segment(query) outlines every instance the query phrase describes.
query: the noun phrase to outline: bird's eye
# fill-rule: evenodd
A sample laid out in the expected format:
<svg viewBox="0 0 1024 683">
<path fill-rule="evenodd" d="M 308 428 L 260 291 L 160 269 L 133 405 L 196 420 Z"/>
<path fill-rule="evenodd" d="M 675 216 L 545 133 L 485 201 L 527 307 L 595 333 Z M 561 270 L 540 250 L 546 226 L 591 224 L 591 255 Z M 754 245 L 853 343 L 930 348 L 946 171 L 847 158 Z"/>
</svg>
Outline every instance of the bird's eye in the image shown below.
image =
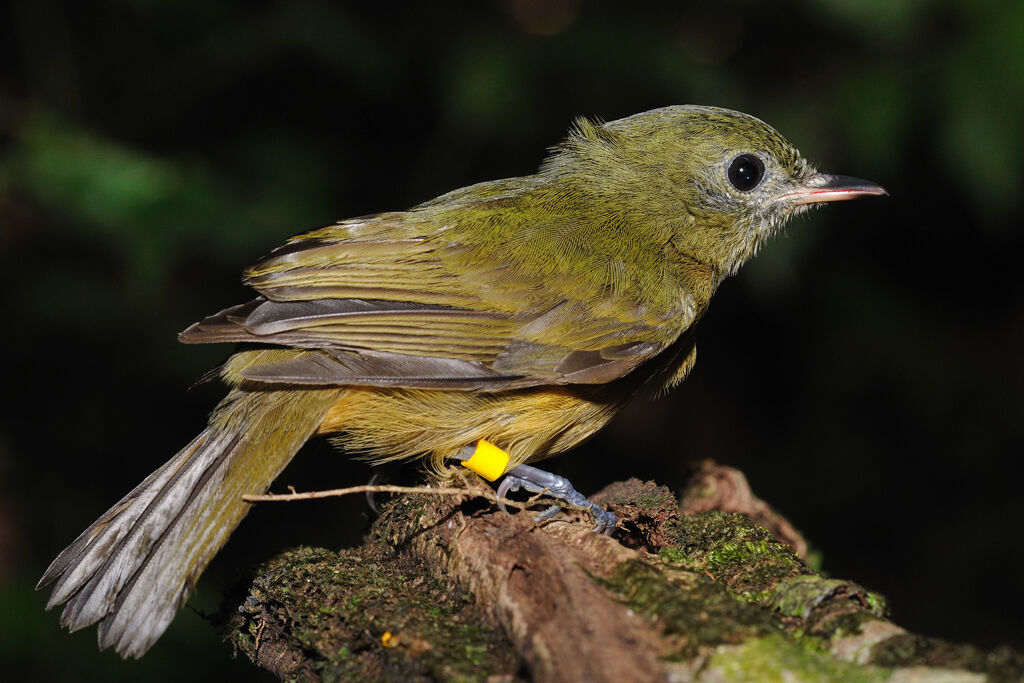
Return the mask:
<svg viewBox="0 0 1024 683">
<path fill-rule="evenodd" d="M 748 191 L 753 189 L 761 182 L 765 171 L 763 163 L 758 157 L 752 154 L 741 154 L 733 159 L 729 165 L 727 174 L 730 182 L 735 188 L 741 191 Z"/>
</svg>

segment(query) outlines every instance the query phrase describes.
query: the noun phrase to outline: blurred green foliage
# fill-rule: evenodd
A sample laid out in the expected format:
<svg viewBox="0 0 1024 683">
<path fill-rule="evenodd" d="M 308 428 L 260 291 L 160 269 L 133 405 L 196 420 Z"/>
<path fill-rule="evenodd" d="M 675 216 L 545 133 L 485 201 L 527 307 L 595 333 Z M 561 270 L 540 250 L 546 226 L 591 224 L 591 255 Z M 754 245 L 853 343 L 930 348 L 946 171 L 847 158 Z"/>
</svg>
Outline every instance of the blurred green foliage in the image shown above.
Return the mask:
<svg viewBox="0 0 1024 683">
<path fill-rule="evenodd" d="M 760 493 L 787 512 L 824 551 L 826 569 L 888 594 L 898 621 L 915 630 L 985 643 L 1024 642 L 1020 627 L 1022 551 L 1004 535 L 1021 522 L 1015 484 L 1024 432 L 1024 291 L 1020 271 L 1024 130 L 1024 3 L 1007 0 L 849 0 L 688 3 L 614 3 L 573 0 L 348 5 L 323 1 L 204 2 L 14 0 L 0 19 L 0 262 L 4 282 L 6 387 L 17 405 L 0 416 L 0 573 L 7 609 L 0 653 L 31 676 L 60 681 L 103 666 L 121 676 L 175 676 L 175 652 L 196 652 L 212 681 L 227 650 L 186 614 L 148 658 L 167 665 L 123 665 L 90 652 L 91 636 L 75 636 L 75 656 L 40 594 L 24 594 L 51 556 L 108 505 L 190 437 L 218 396 L 214 386 L 183 392 L 190 382 L 224 356 L 226 349 L 176 347 L 173 334 L 197 318 L 244 299 L 240 269 L 293 233 L 360 213 L 400 209 L 472 181 L 531 173 L 577 114 L 614 118 L 672 103 L 703 103 L 742 109 L 772 123 L 825 170 L 871 178 L 889 187 L 891 199 L 836 208 L 795 225 L 720 293 L 701 331 L 701 360 L 693 377 L 668 399 L 631 409 L 595 442 L 552 464 L 586 490 L 632 474 L 679 486 L 689 458 L 712 457 L 745 468 Z M 217 577 L 238 578 L 247 562 L 293 542 L 339 544 L 360 529 L 342 514 L 335 529 L 305 529 L 302 512 L 273 511 L 250 520 L 201 586 L 216 603 Z M 315 447 L 286 474 L 287 484 L 366 475 Z M 673 463 L 643 456 L 666 449 L 679 455 Z"/>
</svg>

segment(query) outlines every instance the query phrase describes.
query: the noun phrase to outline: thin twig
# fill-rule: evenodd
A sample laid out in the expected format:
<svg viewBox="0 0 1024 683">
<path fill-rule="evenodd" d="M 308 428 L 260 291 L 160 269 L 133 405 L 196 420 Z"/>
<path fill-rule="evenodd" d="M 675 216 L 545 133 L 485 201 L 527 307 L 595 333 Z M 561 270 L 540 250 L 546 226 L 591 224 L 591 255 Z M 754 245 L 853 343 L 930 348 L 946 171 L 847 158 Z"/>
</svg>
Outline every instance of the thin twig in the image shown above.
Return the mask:
<svg viewBox="0 0 1024 683">
<path fill-rule="evenodd" d="M 538 501 L 547 493 L 548 489 L 547 487 L 543 488 L 543 489 L 527 499 L 526 504 L 531 506 Z M 566 503 L 564 505 L 564 509 L 577 509 L 581 511 L 585 510 L 585 508 L 581 506 L 573 506 Z"/>
<path fill-rule="evenodd" d="M 533 500 L 523 503 L 498 496 L 489 490 L 448 487 L 432 487 L 422 486 L 414 487 L 390 485 L 362 485 L 344 488 L 305 492 L 294 492 L 283 494 L 250 494 L 242 496 L 243 500 L 250 503 L 261 502 L 287 502 L 335 497 L 363 493 L 393 493 L 449 496 L 469 498 L 483 498 L 496 504 L 503 503 L 507 506 L 523 510 L 529 509 Z"/>
</svg>

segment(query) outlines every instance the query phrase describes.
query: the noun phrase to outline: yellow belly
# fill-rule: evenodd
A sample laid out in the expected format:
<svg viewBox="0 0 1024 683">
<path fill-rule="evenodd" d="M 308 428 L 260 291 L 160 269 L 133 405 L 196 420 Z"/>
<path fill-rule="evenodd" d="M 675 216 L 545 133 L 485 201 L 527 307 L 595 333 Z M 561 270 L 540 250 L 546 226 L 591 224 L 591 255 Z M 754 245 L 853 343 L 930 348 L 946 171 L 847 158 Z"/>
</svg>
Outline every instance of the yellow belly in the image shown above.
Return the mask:
<svg viewBox="0 0 1024 683">
<path fill-rule="evenodd" d="M 534 388 L 483 394 L 463 392 L 352 387 L 329 410 L 318 430 L 319 434 L 337 434 L 335 441 L 346 450 L 358 453 L 376 462 L 427 456 L 432 466 L 439 468 L 463 447 L 484 438 L 508 451 L 511 456 L 510 466 L 560 453 L 577 445 L 601 429 L 621 406 L 623 397 L 614 396 L 602 386 Z"/>
</svg>

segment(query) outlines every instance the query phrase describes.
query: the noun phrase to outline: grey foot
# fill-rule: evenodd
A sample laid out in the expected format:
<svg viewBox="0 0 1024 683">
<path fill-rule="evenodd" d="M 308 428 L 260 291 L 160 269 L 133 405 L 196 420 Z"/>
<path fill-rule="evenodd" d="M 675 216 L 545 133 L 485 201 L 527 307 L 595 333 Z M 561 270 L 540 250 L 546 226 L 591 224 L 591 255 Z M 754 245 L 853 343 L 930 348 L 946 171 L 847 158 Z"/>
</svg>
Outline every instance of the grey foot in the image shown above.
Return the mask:
<svg viewBox="0 0 1024 683">
<path fill-rule="evenodd" d="M 497 491 L 499 497 L 505 497 L 507 493 L 517 491 L 521 488 L 533 493 L 543 492 L 552 497 L 574 506 L 589 510 L 596 522 L 595 532 L 613 535 L 617 522 L 617 515 L 590 501 L 575 489 L 567 479 L 543 470 L 527 465 L 520 465 L 507 473 Z M 550 520 L 562 509 L 557 506 L 551 506 L 536 517 L 538 522 Z M 504 511 L 504 505 L 499 504 Z"/>
</svg>

